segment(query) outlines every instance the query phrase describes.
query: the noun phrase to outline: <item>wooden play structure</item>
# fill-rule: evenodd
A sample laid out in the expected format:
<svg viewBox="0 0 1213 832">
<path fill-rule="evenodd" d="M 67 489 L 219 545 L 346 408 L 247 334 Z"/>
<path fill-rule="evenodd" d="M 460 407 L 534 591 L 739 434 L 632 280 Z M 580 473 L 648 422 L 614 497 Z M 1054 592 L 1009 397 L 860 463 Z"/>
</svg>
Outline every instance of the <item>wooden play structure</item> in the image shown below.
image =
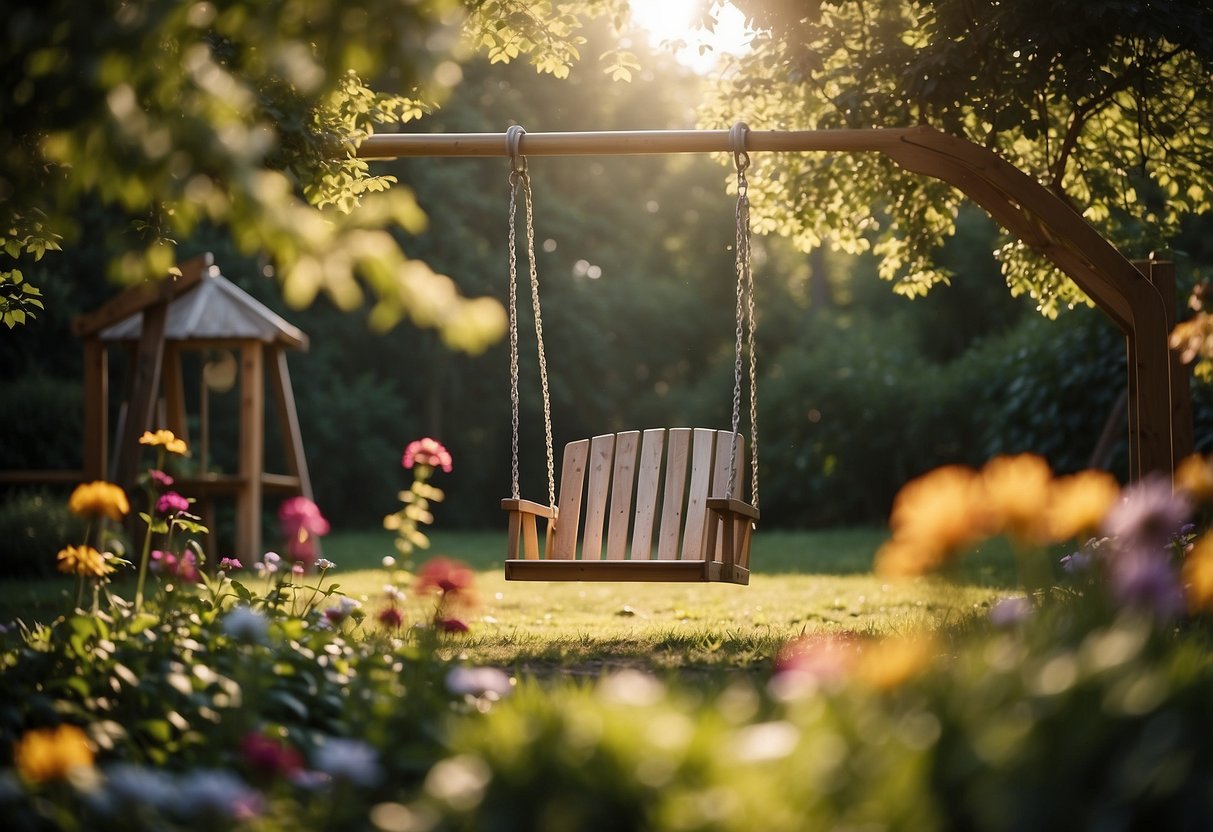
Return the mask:
<svg viewBox="0 0 1213 832">
<path fill-rule="evenodd" d="M 387 134 L 372 136 L 358 145 L 357 156 L 370 159 L 410 156 L 511 158 L 511 271 L 514 267 L 514 209 L 528 156 L 731 152 L 740 164 L 740 154 L 752 152 L 880 152 L 906 170 L 949 183 L 986 210 L 998 222 L 1069 276 L 1125 335 L 1128 360 L 1127 411 L 1130 475 L 1134 481 L 1154 472 L 1170 476 L 1178 462 L 1192 451 L 1192 419 L 1186 372 L 1169 350 L 1168 337 L 1175 320 L 1174 277 L 1169 263 L 1131 263 L 1057 195 L 986 148 L 928 127 L 800 131 L 732 130 L 613 131 L 588 133 L 525 133 L 516 127 L 504 134 Z M 732 499 L 719 486 L 721 447 L 720 435 L 730 437 L 726 444 L 738 450 L 736 419 L 731 432 L 691 431 L 646 432 L 636 475 L 637 431 L 572 442 L 565 451 L 559 504 L 549 482 L 549 505 L 521 500 L 516 492 L 502 504 L 511 516 L 506 577 L 554 580 L 748 580 L 748 540 L 757 509 Z M 666 472 L 685 465 L 683 447 L 692 446 L 690 501 L 673 509 L 691 519 L 680 537 L 660 526 L 656 560 L 646 540 L 657 507 L 658 473 L 664 459 L 658 434 L 664 438 Z M 532 256 L 532 286 L 542 370 L 542 337 Z M 661 487 L 666 497 L 679 490 L 680 473 Z M 540 545 L 536 519 L 549 521 L 544 543 Z M 631 519 L 631 558 L 624 555 L 629 515 Z M 530 205 L 529 184 L 524 189 L 529 241 Z M 602 527 L 608 514 L 605 561 L 602 557 Z M 553 468 L 549 425 L 548 472 Z M 745 553 L 734 547 L 745 540 Z M 511 313 L 515 298 L 511 281 Z"/>
<path fill-rule="evenodd" d="M 165 428 L 190 441 L 182 358 L 189 351 L 212 351 L 222 358 L 203 367 L 198 442 L 191 442 L 193 475 L 178 478 L 176 489 L 194 499 L 205 523 L 213 527 L 215 499 L 232 499 L 236 507 L 235 551 L 226 553 L 253 560 L 262 554 L 262 506 L 265 493 L 312 496 L 285 351 L 307 348 L 307 336 L 222 276 L 209 253 L 183 263 L 172 277 L 124 291 L 99 308 L 74 320 L 73 331 L 83 339 L 85 359 L 84 479 L 111 479 L 131 492 L 143 460 L 138 439 L 144 431 Z M 221 389 L 237 381 L 240 386 L 238 466 L 234 473 L 210 472 L 208 385 Z M 130 385 L 112 459 L 109 452 L 109 395 L 110 349 L 124 346 L 130 356 Z M 288 473 L 277 474 L 266 471 L 266 381 L 275 396 Z"/>
</svg>

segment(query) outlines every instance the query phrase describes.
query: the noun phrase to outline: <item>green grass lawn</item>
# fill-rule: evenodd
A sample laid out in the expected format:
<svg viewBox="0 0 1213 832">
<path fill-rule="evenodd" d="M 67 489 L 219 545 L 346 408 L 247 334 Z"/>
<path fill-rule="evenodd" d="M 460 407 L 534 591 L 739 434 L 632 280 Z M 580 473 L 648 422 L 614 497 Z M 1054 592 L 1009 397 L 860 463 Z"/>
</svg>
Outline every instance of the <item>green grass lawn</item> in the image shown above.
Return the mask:
<svg viewBox="0 0 1213 832">
<path fill-rule="evenodd" d="M 886 534 L 875 529 L 843 529 L 811 532 L 761 532 L 754 540 L 751 583 L 748 587 L 714 584 L 565 583 L 505 582 L 501 572 L 506 537 L 500 532 L 434 532 L 431 547 L 416 560 L 442 555 L 467 562 L 476 572 L 476 605 L 465 613 L 472 632 L 451 642 L 471 661 L 543 671 L 548 668 L 595 673 L 612 666 L 640 663 L 655 669 L 695 666 L 744 667 L 768 664 L 784 642 L 804 633 L 851 632 L 877 634 L 958 623 L 985 612 L 992 600 L 1014 590 L 1014 570 L 1008 552 L 991 549 L 966 560 L 964 571 L 949 580 L 888 581 L 871 575 L 872 557 Z M 383 605 L 383 588 L 392 576 L 382 565 L 383 556 L 394 554 L 391 534 L 381 530 L 336 533 L 325 540 L 324 555 L 337 564 L 325 581 L 340 584 L 340 592 L 362 601 L 371 613 Z M 65 579 L 0 583 L 0 619 L 54 616 L 68 607 L 71 583 Z M 414 600 L 408 610 L 413 617 L 427 616 L 425 604 Z"/>
</svg>

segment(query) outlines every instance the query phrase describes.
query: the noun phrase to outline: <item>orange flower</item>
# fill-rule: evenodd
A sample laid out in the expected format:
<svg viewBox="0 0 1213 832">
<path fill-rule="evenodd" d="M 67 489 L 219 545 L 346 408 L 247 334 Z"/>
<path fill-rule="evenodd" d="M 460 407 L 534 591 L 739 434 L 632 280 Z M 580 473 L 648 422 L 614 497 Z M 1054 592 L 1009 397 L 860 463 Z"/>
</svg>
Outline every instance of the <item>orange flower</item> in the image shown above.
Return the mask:
<svg viewBox="0 0 1213 832">
<path fill-rule="evenodd" d="M 1189 608 L 1193 611 L 1206 611 L 1213 610 L 1213 534 L 1207 533 L 1196 541 L 1192 549 L 1185 558 L 1183 568 L 1183 580 Z"/>
<path fill-rule="evenodd" d="M 68 506 L 70 511 L 80 516 L 91 517 L 106 517 L 115 521 L 121 520 L 130 510 L 129 502 L 124 492 L 119 486 L 103 481 L 97 481 L 78 485 L 70 495 Z"/>
<path fill-rule="evenodd" d="M 982 470 L 982 482 L 988 503 L 992 525 L 991 532 L 1003 532 L 1021 542 L 1038 543 L 1047 537 L 1046 510 L 1048 506 L 1052 476 L 1050 468 L 1043 458 L 1029 453 L 1013 456 L 1000 456 L 988 461 Z"/>
<path fill-rule="evenodd" d="M 30 730 L 18 741 L 14 749 L 14 764 L 21 776 L 28 782 L 41 783 L 68 779 L 73 771 L 92 769 L 94 760 L 93 751 L 84 732 L 78 727 L 64 724 L 55 728 Z"/>
<path fill-rule="evenodd" d="M 1177 486 L 1190 494 L 1194 501 L 1208 503 L 1213 501 L 1213 467 L 1209 461 L 1197 454 L 1184 458 L 1176 470 L 1174 479 Z"/>
<path fill-rule="evenodd" d="M 981 478 L 974 470 L 961 466 L 944 466 L 905 484 L 895 499 L 890 519 L 893 538 L 877 555 L 877 567 L 882 574 L 915 575 L 945 565 L 965 547 L 986 535 L 988 526 L 988 518 Z"/>
<path fill-rule="evenodd" d="M 1048 524 L 1051 537 L 1056 541 L 1063 541 L 1095 533 L 1110 509 L 1115 505 L 1120 493 L 1119 485 L 1113 476 L 1105 472 L 1092 470 L 1085 470 L 1072 475 L 1056 479 L 1053 484 L 1048 512 Z"/>
<path fill-rule="evenodd" d="M 59 572 L 86 577 L 101 578 L 115 571 L 114 567 L 110 563 L 107 555 L 90 546 L 68 546 L 59 552 L 57 558 L 57 568 Z"/>
<path fill-rule="evenodd" d="M 161 429 L 154 432 L 147 431 L 139 438 L 139 443 L 155 447 L 163 447 L 167 452 L 184 456 L 188 454 L 187 446 L 184 440 L 176 437 L 170 430 Z"/>
</svg>

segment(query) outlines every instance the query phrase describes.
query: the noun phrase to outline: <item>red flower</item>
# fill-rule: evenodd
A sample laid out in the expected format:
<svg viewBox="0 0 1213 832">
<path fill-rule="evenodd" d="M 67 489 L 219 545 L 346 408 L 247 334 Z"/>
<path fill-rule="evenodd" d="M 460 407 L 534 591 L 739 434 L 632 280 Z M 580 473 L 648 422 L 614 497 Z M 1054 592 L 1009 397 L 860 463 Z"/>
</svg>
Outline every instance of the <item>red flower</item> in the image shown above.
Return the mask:
<svg viewBox="0 0 1213 832">
<path fill-rule="evenodd" d="M 410 469 L 416 464 L 436 468 L 440 468 L 445 472 L 450 472 L 452 468 L 452 458 L 450 453 L 441 443 L 434 439 L 428 437 L 411 442 L 407 447 L 402 459 L 403 468 Z"/>
<path fill-rule="evenodd" d="M 391 629 L 399 629 L 403 622 L 403 616 L 399 609 L 395 607 L 386 607 L 379 612 L 376 617 L 379 623 L 386 628 Z"/>
<path fill-rule="evenodd" d="M 269 737 L 259 732 L 254 731 L 245 735 L 240 746 L 244 761 L 253 772 L 271 776 L 290 776 L 300 771 L 303 766 L 302 756 L 296 749 L 282 742 Z"/>
<path fill-rule="evenodd" d="M 418 594 L 425 594 L 436 589 L 444 595 L 454 595 L 464 592 L 472 586 L 474 574 L 464 563 L 443 557 L 436 557 L 427 562 L 418 573 L 416 587 Z"/>
<path fill-rule="evenodd" d="M 437 621 L 437 627 L 447 633 L 460 634 L 469 632 L 469 626 L 461 620 L 456 618 L 444 618 Z"/>
</svg>

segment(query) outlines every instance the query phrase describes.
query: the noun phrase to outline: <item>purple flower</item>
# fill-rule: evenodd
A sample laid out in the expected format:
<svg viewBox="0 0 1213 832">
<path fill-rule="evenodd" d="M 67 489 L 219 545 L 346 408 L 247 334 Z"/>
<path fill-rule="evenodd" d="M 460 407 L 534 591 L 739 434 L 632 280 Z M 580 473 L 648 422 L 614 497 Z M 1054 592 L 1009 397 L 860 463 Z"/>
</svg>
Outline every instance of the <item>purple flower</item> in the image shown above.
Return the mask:
<svg viewBox="0 0 1213 832">
<path fill-rule="evenodd" d="M 445 682 L 447 689 L 454 694 L 462 696 L 470 696 L 474 698 L 487 697 L 493 699 L 500 699 L 509 695 L 513 689 L 510 677 L 500 669 L 489 667 L 471 667 L 457 666 L 448 673 Z"/>
<path fill-rule="evenodd" d="M 156 506 L 157 512 L 161 514 L 169 514 L 174 515 L 188 511 L 190 504 L 186 498 L 174 491 L 168 491 L 159 497 Z"/>
<path fill-rule="evenodd" d="M 1125 488 L 1123 499 L 1110 510 L 1104 521 L 1104 532 L 1118 540 L 1120 548 L 1125 551 L 1133 550 L 1154 551 L 1166 548 L 1174 535 L 1187 523 L 1192 507 L 1182 494 L 1173 492 L 1171 481 L 1153 476 Z"/>
<path fill-rule="evenodd" d="M 990 611 L 989 617 L 992 624 L 998 628 L 1005 629 L 1013 627 L 1024 621 L 1031 615 L 1033 607 L 1031 601 L 1025 596 L 1004 597 L 996 602 Z"/>
<path fill-rule="evenodd" d="M 313 765 L 315 769 L 328 775 L 338 782 L 344 780 L 359 786 L 372 786 L 379 782 L 381 775 L 377 752 L 370 745 L 358 740 L 339 738 L 331 738 L 315 749 L 313 756 Z"/>
<path fill-rule="evenodd" d="M 1164 620 L 1173 618 L 1184 610 L 1184 595 L 1177 570 L 1163 552 L 1149 553 L 1142 550 L 1124 552 L 1109 561 L 1110 579 L 1113 596 L 1120 602 L 1132 608 L 1151 612 L 1158 618 Z"/>
<path fill-rule="evenodd" d="M 1092 565 L 1093 559 L 1091 553 L 1086 551 L 1077 551 L 1065 556 L 1060 559 L 1060 563 L 1063 571 L 1069 575 L 1084 575 L 1088 573 Z"/>
</svg>

